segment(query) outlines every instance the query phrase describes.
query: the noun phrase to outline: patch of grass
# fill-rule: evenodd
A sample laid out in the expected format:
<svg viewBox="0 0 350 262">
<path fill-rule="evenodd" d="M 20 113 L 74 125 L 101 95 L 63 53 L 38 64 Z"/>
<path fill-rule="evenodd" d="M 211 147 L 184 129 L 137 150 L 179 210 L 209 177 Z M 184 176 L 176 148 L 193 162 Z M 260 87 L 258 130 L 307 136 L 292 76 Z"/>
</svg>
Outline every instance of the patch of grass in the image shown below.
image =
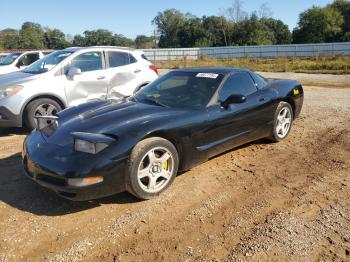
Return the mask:
<svg viewBox="0 0 350 262">
<path fill-rule="evenodd" d="M 254 71 L 271 72 L 286 72 L 307 73 L 330 74 L 350 74 L 350 57 L 340 56 L 334 57 L 320 57 L 298 58 L 248 58 L 234 59 L 211 59 L 203 57 L 197 60 L 180 60 L 158 61 L 154 62 L 157 67 L 161 69 L 164 68 L 173 69 L 187 67 L 204 67 L 213 66 L 236 67 L 248 68 Z"/>
</svg>

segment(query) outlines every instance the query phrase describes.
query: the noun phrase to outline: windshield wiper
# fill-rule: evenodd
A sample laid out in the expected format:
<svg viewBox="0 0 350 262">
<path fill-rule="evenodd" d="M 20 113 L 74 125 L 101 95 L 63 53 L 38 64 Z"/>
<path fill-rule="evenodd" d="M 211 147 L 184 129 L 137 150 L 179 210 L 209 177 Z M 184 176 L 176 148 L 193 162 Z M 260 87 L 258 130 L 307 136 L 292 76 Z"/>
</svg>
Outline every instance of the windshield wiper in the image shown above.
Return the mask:
<svg viewBox="0 0 350 262">
<path fill-rule="evenodd" d="M 164 107 L 168 107 L 167 106 L 156 100 L 151 99 L 148 98 L 142 99 L 141 103 L 142 102 L 150 103 L 152 104 Z"/>
</svg>

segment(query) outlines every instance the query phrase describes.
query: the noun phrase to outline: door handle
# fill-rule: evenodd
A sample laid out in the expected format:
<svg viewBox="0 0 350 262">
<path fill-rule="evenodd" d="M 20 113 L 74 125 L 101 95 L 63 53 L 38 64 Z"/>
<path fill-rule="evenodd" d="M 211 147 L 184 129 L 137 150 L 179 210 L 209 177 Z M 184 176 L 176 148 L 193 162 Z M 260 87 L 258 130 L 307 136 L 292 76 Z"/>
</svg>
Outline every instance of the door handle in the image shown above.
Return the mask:
<svg viewBox="0 0 350 262">
<path fill-rule="evenodd" d="M 260 97 L 258 101 L 260 102 L 264 102 L 268 100 L 266 97 Z"/>
<path fill-rule="evenodd" d="M 133 72 L 135 73 L 139 73 L 143 70 L 140 69 L 137 69 Z"/>
<path fill-rule="evenodd" d="M 97 77 L 97 80 L 102 80 L 106 78 L 105 76 L 101 76 Z"/>
</svg>

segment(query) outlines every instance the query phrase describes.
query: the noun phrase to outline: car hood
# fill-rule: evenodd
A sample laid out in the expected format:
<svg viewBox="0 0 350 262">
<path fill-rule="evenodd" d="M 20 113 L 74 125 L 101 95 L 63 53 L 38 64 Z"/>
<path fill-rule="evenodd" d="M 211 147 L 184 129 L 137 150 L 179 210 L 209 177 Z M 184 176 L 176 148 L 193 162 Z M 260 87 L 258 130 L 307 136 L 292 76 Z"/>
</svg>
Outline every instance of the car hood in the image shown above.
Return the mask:
<svg viewBox="0 0 350 262">
<path fill-rule="evenodd" d="M 38 75 L 21 72 L 12 72 L 14 73 L 3 74 L 5 75 L 0 75 L 0 89 L 2 88 L 6 88 L 6 87 L 24 83 L 37 78 L 38 76 Z"/>
<path fill-rule="evenodd" d="M 188 110 L 164 107 L 143 103 L 128 101 L 99 101 L 86 104 L 73 108 L 64 111 L 59 113 L 58 128 L 47 137 L 48 142 L 64 146 L 73 143 L 73 139 L 71 133 L 76 132 L 82 132 L 98 134 L 105 134 L 115 136 L 123 135 L 127 133 L 129 135 L 134 132 L 145 131 L 147 127 L 157 122 L 157 124 L 167 123 L 169 119 L 181 118 Z"/>
</svg>

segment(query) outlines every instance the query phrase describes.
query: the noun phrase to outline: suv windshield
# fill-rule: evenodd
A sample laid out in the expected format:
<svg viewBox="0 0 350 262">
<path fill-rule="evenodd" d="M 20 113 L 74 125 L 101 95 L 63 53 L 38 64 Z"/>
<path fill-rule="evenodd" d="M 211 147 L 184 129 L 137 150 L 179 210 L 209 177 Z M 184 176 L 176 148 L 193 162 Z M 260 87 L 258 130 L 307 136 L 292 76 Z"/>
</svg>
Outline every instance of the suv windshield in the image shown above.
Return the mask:
<svg viewBox="0 0 350 262">
<path fill-rule="evenodd" d="M 195 72 L 175 71 L 169 73 L 148 85 L 135 94 L 133 98 L 135 100 L 144 103 L 150 103 L 164 106 L 173 107 L 202 108 L 206 107 L 212 97 L 220 85 L 224 77 L 224 74 L 207 73 Z"/>
<path fill-rule="evenodd" d="M 10 54 L 5 57 L 1 59 L 0 64 L 1 65 L 9 65 L 13 63 L 22 53 L 12 53 Z"/>
<path fill-rule="evenodd" d="M 73 54 L 73 51 L 69 51 L 61 50 L 62 51 L 57 51 L 52 53 L 37 61 L 25 69 L 23 72 L 33 74 L 39 74 L 44 73 L 49 71 L 59 63 L 68 57 L 72 54 Z"/>
</svg>

